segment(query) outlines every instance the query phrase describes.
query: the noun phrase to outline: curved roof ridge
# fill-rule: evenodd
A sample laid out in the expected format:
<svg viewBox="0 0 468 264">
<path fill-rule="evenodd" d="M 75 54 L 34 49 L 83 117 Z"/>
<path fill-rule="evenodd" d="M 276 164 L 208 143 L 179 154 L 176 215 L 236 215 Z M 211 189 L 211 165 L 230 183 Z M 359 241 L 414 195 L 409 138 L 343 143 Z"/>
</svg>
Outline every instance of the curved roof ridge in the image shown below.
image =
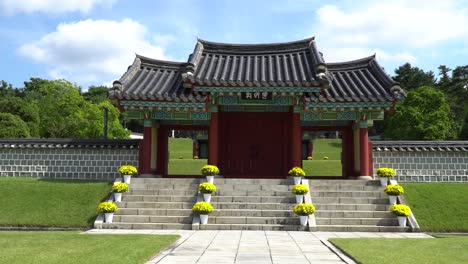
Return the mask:
<svg viewBox="0 0 468 264">
<path fill-rule="evenodd" d="M 353 60 L 346 61 L 340 62 L 328 62 L 324 63 L 332 70 L 332 69 L 336 69 L 352 67 L 361 66 L 365 66 L 367 65 L 376 59 L 376 55 L 374 54 L 369 56 Z"/>
<path fill-rule="evenodd" d="M 303 39 L 295 41 L 288 42 L 266 43 L 239 44 L 229 43 L 214 42 L 201 39 L 202 38 L 197 38 L 197 42 L 201 43 L 205 50 L 224 50 L 222 49 L 234 50 L 239 49 L 239 51 L 250 51 L 268 49 L 275 48 L 280 50 L 284 50 L 302 48 L 308 48 L 311 42 L 315 40 L 315 36 Z"/>
<path fill-rule="evenodd" d="M 180 67 L 185 65 L 187 63 L 185 62 L 178 62 L 174 61 L 162 60 L 146 57 L 139 54 L 135 54 L 137 58 L 141 60 L 141 63 L 151 64 L 155 66 L 174 67 Z"/>
</svg>

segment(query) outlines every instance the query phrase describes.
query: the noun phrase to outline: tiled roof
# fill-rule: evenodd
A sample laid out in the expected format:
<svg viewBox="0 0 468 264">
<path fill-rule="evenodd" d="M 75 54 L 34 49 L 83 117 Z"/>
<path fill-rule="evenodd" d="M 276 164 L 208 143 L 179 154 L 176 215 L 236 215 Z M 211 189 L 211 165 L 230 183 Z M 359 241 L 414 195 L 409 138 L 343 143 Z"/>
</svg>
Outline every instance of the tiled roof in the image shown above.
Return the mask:
<svg viewBox="0 0 468 264">
<path fill-rule="evenodd" d="M 181 62 L 175 62 L 156 60 L 137 55 L 133 64 L 129 67 L 127 71 L 119 80 L 114 82 L 114 90 L 111 91 L 109 97 L 123 99 L 150 100 L 175 101 L 205 101 L 205 96 L 192 94 L 190 90 L 184 89 L 181 75 L 185 70 L 187 63 Z"/>
<path fill-rule="evenodd" d="M 305 101 L 316 102 L 354 102 L 365 101 L 363 102 L 393 101 L 401 99 L 406 96 L 403 90 L 399 87 L 397 83 L 392 80 L 378 64 L 374 56 L 368 57 L 357 60 L 337 63 L 326 63 L 326 67 L 331 77 L 330 89 L 325 89 L 320 93 L 308 93 L 309 97 Z"/>
<path fill-rule="evenodd" d="M 138 148 L 140 140 L 124 140 L 120 139 L 118 140 L 112 139 L 106 140 L 108 139 L 0 139 L 0 148 Z"/>
<path fill-rule="evenodd" d="M 238 87 L 268 87 L 273 90 L 277 87 L 322 87 L 321 92 L 310 92 L 305 94 L 306 102 L 386 102 L 398 100 L 405 96 L 398 84 L 393 81 L 377 63 L 374 56 L 353 61 L 336 63 L 326 63 L 316 47 L 314 37 L 293 42 L 266 44 L 227 44 L 210 42 L 199 39 L 187 62 L 172 62 L 156 60 L 137 55 L 134 62 L 120 79 L 114 82 L 114 89 L 110 93 L 109 97 L 130 100 L 152 100 L 165 101 L 200 102 L 206 100 L 206 92 L 194 92 L 193 89 L 183 87 L 202 86 L 217 86 L 232 87 L 233 91 Z"/>
<path fill-rule="evenodd" d="M 315 47 L 315 43 L 313 38 L 308 39 L 286 43 L 264 44 L 227 44 L 210 42 L 199 39 L 194 51 L 189 60 L 189 63 L 193 68 L 192 74 L 188 74 L 188 79 L 196 85 L 249 86 L 320 86 L 322 82 L 316 77 L 318 64 L 323 64 L 323 60 Z"/>
<path fill-rule="evenodd" d="M 405 151 L 409 152 L 430 151 L 452 151 L 456 152 L 463 151 L 468 151 L 468 141 L 373 141 L 373 151 Z"/>
</svg>

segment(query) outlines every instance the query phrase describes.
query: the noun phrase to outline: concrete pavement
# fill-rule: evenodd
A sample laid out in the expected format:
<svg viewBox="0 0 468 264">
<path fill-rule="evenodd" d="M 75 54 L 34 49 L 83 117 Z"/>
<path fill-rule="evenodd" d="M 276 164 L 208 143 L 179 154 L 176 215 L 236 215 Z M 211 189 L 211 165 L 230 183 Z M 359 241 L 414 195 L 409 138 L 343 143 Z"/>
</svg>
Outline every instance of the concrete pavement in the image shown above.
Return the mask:
<svg viewBox="0 0 468 264">
<path fill-rule="evenodd" d="M 336 237 L 341 238 L 377 237 L 386 238 L 433 238 L 423 233 L 394 233 L 340 232 L 311 232 L 289 231 L 269 231 L 223 230 L 203 231 L 181 230 L 135 230 L 96 229 L 85 232 L 91 234 L 177 234 L 182 237 L 173 245 L 151 259 L 147 264 L 202 263 L 232 263 L 241 264 L 253 263 L 257 264 L 312 263 L 356 263 L 349 258 L 331 244 L 327 239 Z"/>
</svg>

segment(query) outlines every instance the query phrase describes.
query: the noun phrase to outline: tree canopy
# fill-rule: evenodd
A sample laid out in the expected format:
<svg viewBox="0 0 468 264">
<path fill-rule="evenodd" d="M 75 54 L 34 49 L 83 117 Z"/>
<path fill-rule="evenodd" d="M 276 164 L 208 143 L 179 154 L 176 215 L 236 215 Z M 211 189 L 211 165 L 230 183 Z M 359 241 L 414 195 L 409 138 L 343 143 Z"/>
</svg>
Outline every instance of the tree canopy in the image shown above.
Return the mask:
<svg viewBox="0 0 468 264">
<path fill-rule="evenodd" d="M 30 137 L 29 129 L 27 125 L 19 116 L 8 113 L 1 113 L 0 111 L 0 138 L 26 138 Z"/>
<path fill-rule="evenodd" d="M 409 92 L 407 97 L 403 103 L 397 105 L 394 113 L 390 120 L 387 128 L 384 133 L 386 137 L 393 139 L 408 140 L 442 140 L 453 139 L 455 135 L 452 128 L 453 124 L 450 114 L 450 108 L 444 94 L 440 91 L 428 86 L 424 86 Z"/>
</svg>

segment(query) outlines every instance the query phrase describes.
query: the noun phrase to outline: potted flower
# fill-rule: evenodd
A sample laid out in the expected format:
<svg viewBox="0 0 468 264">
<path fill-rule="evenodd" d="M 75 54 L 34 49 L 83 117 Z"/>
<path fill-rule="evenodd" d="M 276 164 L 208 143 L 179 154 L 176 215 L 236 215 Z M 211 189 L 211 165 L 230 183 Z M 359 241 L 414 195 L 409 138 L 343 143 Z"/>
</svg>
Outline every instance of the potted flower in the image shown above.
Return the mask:
<svg viewBox="0 0 468 264">
<path fill-rule="evenodd" d="M 201 172 L 205 177 L 206 175 L 206 178 L 209 183 L 213 183 L 214 179 L 214 176 L 219 174 L 220 171 L 219 170 L 217 166 L 213 165 L 205 165 L 201 168 Z"/>
<path fill-rule="evenodd" d="M 103 202 L 99 204 L 97 210 L 105 214 L 105 222 L 108 223 L 112 223 L 113 217 L 114 212 L 117 212 L 118 211 L 118 207 L 115 203 L 111 202 Z"/>
<path fill-rule="evenodd" d="M 308 221 L 308 217 L 309 215 L 314 213 L 315 212 L 315 208 L 313 204 L 306 203 L 302 203 L 295 206 L 294 206 L 293 210 L 295 214 L 299 215 L 300 219 L 300 223 L 302 226 L 306 226 Z"/>
<path fill-rule="evenodd" d="M 197 202 L 192 208 L 192 212 L 196 213 L 200 215 L 200 220 L 201 224 L 207 224 L 208 220 L 208 214 L 209 214 L 214 211 L 214 209 L 212 205 L 210 203 L 206 202 Z"/>
<path fill-rule="evenodd" d="M 402 204 L 395 204 L 390 207 L 390 212 L 394 213 L 398 218 L 399 226 L 406 226 L 407 216 L 409 216 L 411 215 L 411 211 L 409 207 L 409 206 Z"/>
<path fill-rule="evenodd" d="M 112 186 L 112 190 L 114 197 L 114 201 L 117 202 L 121 202 L 122 197 L 122 193 L 124 192 L 128 192 L 129 189 L 128 184 L 124 183 L 116 183 Z"/>
<path fill-rule="evenodd" d="M 302 184 L 295 184 L 291 190 L 292 193 L 296 195 L 296 203 L 300 204 L 302 203 L 304 198 L 304 194 L 308 193 L 309 192 L 309 188 L 306 185 Z"/>
<path fill-rule="evenodd" d="M 206 182 L 199 185 L 198 189 L 202 194 L 203 192 L 204 201 L 206 202 L 210 202 L 211 198 L 211 194 L 216 191 L 216 186 L 213 184 L 209 182 Z"/>
<path fill-rule="evenodd" d="M 394 169 L 390 168 L 379 168 L 376 173 L 380 178 L 381 186 L 386 186 L 388 183 L 388 178 L 393 177 L 397 174 L 396 173 Z"/>
<path fill-rule="evenodd" d="M 297 166 L 296 166 L 289 170 L 288 174 L 291 176 L 293 176 L 294 182 L 294 184 L 298 184 L 301 183 L 301 180 L 304 175 L 305 177 L 305 173 L 303 169 Z"/>
<path fill-rule="evenodd" d="M 395 184 L 389 184 L 384 188 L 384 192 L 388 194 L 389 196 L 390 204 L 392 205 L 396 204 L 397 196 L 404 193 L 404 189 L 402 186 Z"/>
<path fill-rule="evenodd" d="M 137 173 L 137 169 L 134 166 L 130 165 L 122 165 L 118 170 L 118 172 L 122 174 L 125 183 L 129 184 L 131 180 L 131 176 L 136 173 Z"/>
</svg>

